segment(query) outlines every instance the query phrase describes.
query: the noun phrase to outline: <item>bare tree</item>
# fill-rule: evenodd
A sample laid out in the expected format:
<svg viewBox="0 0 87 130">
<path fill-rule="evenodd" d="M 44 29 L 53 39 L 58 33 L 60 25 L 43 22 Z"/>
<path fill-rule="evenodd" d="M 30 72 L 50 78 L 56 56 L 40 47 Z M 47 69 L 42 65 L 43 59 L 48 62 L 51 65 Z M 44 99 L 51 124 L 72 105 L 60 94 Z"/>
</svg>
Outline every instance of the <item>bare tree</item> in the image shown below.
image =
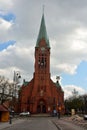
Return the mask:
<svg viewBox="0 0 87 130">
<path fill-rule="evenodd" d="M 75 87 L 72 92 L 73 99 L 74 97 L 75 99 L 78 95 L 78 91 L 76 91 Z"/>
<path fill-rule="evenodd" d="M 8 98 L 12 98 L 13 91 L 14 87 L 13 89 L 13 84 L 9 82 L 10 81 L 3 76 L 0 76 L 0 104 L 4 104 L 2 103 L 8 99 Z"/>
</svg>

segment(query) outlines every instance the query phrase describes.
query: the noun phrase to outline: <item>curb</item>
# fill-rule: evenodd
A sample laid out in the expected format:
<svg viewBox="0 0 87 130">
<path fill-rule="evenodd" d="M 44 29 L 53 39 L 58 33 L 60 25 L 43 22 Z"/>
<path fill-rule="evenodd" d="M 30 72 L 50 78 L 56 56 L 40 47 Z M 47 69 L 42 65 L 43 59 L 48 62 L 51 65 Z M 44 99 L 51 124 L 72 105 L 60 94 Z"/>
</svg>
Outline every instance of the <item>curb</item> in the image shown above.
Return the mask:
<svg viewBox="0 0 87 130">
<path fill-rule="evenodd" d="M 53 121 L 51 122 L 59 129 L 57 130 L 62 130 L 62 128 Z"/>
</svg>

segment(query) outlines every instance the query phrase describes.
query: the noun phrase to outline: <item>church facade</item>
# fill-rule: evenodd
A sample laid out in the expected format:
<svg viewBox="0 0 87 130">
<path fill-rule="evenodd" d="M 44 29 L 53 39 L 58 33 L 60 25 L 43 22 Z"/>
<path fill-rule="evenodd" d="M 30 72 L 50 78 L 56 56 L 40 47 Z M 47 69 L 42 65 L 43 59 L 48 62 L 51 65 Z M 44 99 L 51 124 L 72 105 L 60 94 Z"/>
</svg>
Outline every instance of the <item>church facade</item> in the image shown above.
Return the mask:
<svg viewBox="0 0 87 130">
<path fill-rule="evenodd" d="M 40 28 L 36 44 L 35 49 L 35 61 L 33 77 L 31 81 L 27 82 L 24 79 L 23 84 L 20 90 L 19 97 L 19 102 L 20 100 L 19 107 L 21 112 L 24 111 L 30 111 L 32 113 L 50 113 L 55 109 L 57 111 L 61 110 L 59 111 L 62 113 L 64 113 L 64 93 L 58 79 L 56 83 L 51 80 L 50 65 L 50 47 L 49 40 L 47 34 L 46 27 L 45 23 L 44 14 L 42 16 Z"/>
</svg>

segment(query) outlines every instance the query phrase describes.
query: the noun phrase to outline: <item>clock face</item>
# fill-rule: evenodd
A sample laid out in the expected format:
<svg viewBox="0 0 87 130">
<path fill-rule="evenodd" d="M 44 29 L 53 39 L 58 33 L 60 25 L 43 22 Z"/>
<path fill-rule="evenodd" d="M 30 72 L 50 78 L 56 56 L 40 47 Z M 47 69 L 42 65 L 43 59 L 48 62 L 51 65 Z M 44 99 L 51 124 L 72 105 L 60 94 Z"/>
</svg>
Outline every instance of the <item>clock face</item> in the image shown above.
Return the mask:
<svg viewBox="0 0 87 130">
<path fill-rule="evenodd" d="M 43 47 L 41 47 L 41 51 L 45 51 L 45 48 Z"/>
</svg>

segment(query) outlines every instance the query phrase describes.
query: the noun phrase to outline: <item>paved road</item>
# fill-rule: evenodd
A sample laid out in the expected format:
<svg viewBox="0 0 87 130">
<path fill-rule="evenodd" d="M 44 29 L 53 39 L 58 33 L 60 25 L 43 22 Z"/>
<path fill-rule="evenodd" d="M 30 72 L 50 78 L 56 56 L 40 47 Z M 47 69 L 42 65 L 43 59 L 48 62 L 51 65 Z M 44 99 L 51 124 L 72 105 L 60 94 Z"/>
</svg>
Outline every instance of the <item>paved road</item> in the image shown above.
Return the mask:
<svg viewBox="0 0 87 130">
<path fill-rule="evenodd" d="M 80 125 L 77 125 L 72 122 L 71 122 L 64 120 L 64 118 L 59 119 L 56 117 L 28 117 L 30 118 L 25 118 L 14 120 L 11 125 L 10 124 L 6 126 L 8 127 L 3 127 L 2 128 L 1 130 L 3 130 L 3 129 L 4 128 L 4 130 L 83 130 L 87 130 L 87 127 L 86 129 L 81 127 Z"/>
<path fill-rule="evenodd" d="M 18 123 L 14 125 L 13 124 L 10 128 L 6 128 L 6 130 L 58 130 L 56 126 L 50 119 L 51 118 L 45 118 L 47 117 L 43 118 L 37 118 L 25 119 L 22 123 Z"/>
</svg>

